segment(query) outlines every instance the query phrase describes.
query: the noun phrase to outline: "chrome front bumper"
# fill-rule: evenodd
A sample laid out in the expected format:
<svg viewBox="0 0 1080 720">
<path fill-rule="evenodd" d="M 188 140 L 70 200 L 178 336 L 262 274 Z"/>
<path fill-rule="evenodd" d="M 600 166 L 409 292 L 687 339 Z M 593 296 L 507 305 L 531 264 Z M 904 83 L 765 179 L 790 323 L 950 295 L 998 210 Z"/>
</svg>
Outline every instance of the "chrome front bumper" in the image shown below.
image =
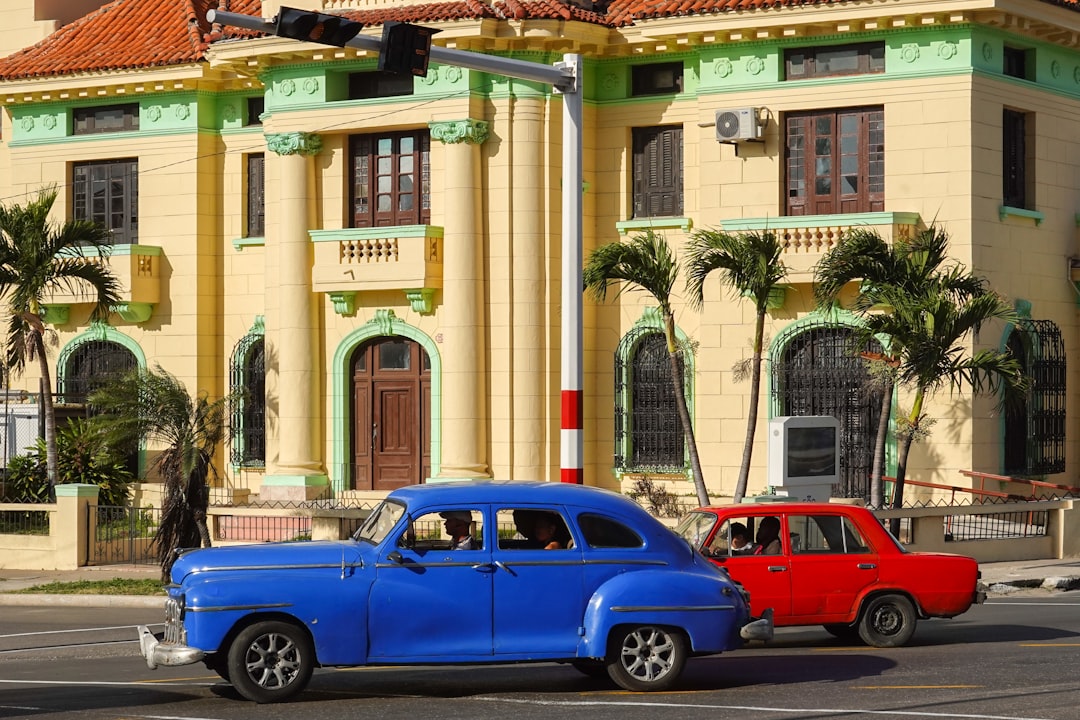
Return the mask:
<svg viewBox="0 0 1080 720">
<path fill-rule="evenodd" d="M 765 610 L 760 618 L 753 620 L 745 625 L 740 630 L 740 636 L 745 640 L 754 640 L 769 641 L 773 639 L 774 632 L 773 615 L 773 609 L 770 608 Z"/>
<path fill-rule="evenodd" d="M 150 631 L 147 626 L 138 626 L 139 639 L 141 652 L 150 669 L 155 669 L 160 666 L 179 666 L 191 664 L 201 661 L 205 655 L 204 651 L 186 646 L 162 643 L 161 638 Z"/>
</svg>

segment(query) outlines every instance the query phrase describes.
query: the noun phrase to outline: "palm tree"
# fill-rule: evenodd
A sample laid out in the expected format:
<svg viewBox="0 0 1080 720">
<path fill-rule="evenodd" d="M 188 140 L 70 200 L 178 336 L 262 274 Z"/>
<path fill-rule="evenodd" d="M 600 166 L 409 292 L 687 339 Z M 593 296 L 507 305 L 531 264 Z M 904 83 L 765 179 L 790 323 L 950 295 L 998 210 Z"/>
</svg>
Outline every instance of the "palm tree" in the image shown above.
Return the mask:
<svg viewBox="0 0 1080 720">
<path fill-rule="evenodd" d="M 968 385 L 976 393 L 1001 391 L 1002 403 L 1011 402 L 1025 390 L 1021 365 L 1007 353 L 984 349 L 969 355 L 964 345 L 969 335 L 977 335 L 982 324 L 995 319 L 1015 323 L 1016 313 L 1006 301 L 988 288 L 985 280 L 970 273 L 965 267 L 947 257 L 948 237 L 943 229 L 932 226 L 909 241 L 896 242 L 891 249 L 874 231 L 858 231 L 823 258 L 816 271 L 815 297 L 820 305 L 834 302 L 846 281 L 863 278 L 851 309 L 864 319 L 863 337 L 888 337 L 887 362 L 895 367 L 895 381 L 914 390 L 913 406 L 900 423 L 897 471 L 892 508 L 902 508 L 907 462 L 912 442 L 928 433 L 930 418 L 922 412 L 926 398 L 945 385 L 956 391 Z M 883 448 L 887 414 L 878 430 L 877 444 Z M 883 458 L 875 458 L 875 474 L 880 474 Z M 892 533 L 898 533 L 899 519 L 892 520 Z"/>
<path fill-rule="evenodd" d="M 671 379 L 678 412 L 688 450 L 698 505 L 709 505 L 709 499 L 703 476 L 693 428 L 685 395 L 684 366 L 679 357 L 682 351 L 676 337 L 674 316 L 671 304 L 673 287 L 678 277 L 679 269 L 675 255 L 664 237 L 650 230 L 634 236 L 626 242 L 612 242 L 596 248 L 590 255 L 583 270 L 583 286 L 600 303 L 606 300 L 608 288 L 613 284 L 621 283 L 616 295 L 628 290 L 647 292 L 659 305 L 671 369 Z"/>
<path fill-rule="evenodd" d="M 168 581 L 177 548 L 210 547 L 211 540 L 207 524 L 207 513 L 209 501 L 208 478 L 218 478 L 213 459 L 217 447 L 226 437 L 225 417 L 234 396 L 228 396 L 212 401 L 203 392 L 193 399 L 179 379 L 158 366 L 153 370 L 141 368 L 108 380 L 90 396 L 90 403 L 101 413 L 94 418 L 103 428 L 108 438 L 119 446 L 136 447 L 140 441 L 165 446 L 152 462 L 164 481 L 162 516 L 153 542 L 161 565 L 163 581 Z"/>
<path fill-rule="evenodd" d="M 45 346 L 46 330 L 42 318 L 48 298 L 56 293 L 77 294 L 90 297 L 92 303 L 91 320 L 107 320 L 111 306 L 119 301 L 120 285 L 106 265 L 86 261 L 84 248 L 94 248 L 99 256 L 105 256 L 111 244 L 110 232 L 96 223 L 86 220 L 70 220 L 61 225 L 50 222 L 48 216 L 57 197 L 57 189 L 50 188 L 41 191 L 37 198 L 24 205 L 0 205 L 0 294 L 7 302 L 9 317 L 8 321 L 6 366 L 11 373 L 22 374 L 27 361 L 38 360 L 41 377 L 42 412 L 44 417 L 47 474 L 51 497 L 57 480 L 56 422 L 52 394 L 52 378 Z"/>
<path fill-rule="evenodd" d="M 691 305 L 697 308 L 702 307 L 705 278 L 716 269 L 720 271 L 722 280 L 737 298 L 749 297 L 755 305 L 756 315 L 750 372 L 751 382 L 746 434 L 742 459 L 733 502 L 740 503 L 746 494 L 757 422 L 764 337 L 764 325 L 770 297 L 787 274 L 787 269 L 780 257 L 784 249 L 773 233 L 757 232 L 733 234 L 715 230 L 700 230 L 693 233 L 688 243 L 686 264 L 687 288 Z"/>
<path fill-rule="evenodd" d="M 889 245 L 875 230 L 857 228 L 826 254 L 815 268 L 814 296 L 819 309 L 835 306 L 844 287 L 852 281 L 861 280 L 866 293 L 857 294 L 849 309 L 864 319 L 876 310 L 874 288 L 890 285 L 905 288 L 908 293 L 917 294 L 949 263 L 947 234 L 940 227 L 932 226 L 916 235 L 912 240 Z M 900 350 L 898 338 L 887 339 L 886 350 L 880 356 L 860 353 L 869 363 L 882 392 L 882 404 L 875 439 L 875 448 L 870 480 L 870 506 L 875 509 L 884 507 L 883 482 L 886 444 Z M 958 285 L 950 290 L 959 298 L 968 296 L 979 291 L 981 284 L 976 278 L 961 275 L 954 278 Z M 857 327 L 853 339 L 853 351 L 865 347 L 869 341 L 878 339 L 867 324 Z"/>
</svg>

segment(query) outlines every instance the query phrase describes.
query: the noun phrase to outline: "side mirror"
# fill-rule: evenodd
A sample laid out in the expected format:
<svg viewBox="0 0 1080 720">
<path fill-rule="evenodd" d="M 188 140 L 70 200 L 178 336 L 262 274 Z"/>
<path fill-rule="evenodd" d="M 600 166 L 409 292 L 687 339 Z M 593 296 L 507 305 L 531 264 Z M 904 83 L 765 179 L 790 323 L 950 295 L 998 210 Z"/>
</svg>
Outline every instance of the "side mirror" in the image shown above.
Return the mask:
<svg viewBox="0 0 1080 720">
<path fill-rule="evenodd" d="M 387 556 L 389 560 L 398 564 L 403 564 L 404 559 L 400 552 L 396 551 L 390 552 Z"/>
</svg>

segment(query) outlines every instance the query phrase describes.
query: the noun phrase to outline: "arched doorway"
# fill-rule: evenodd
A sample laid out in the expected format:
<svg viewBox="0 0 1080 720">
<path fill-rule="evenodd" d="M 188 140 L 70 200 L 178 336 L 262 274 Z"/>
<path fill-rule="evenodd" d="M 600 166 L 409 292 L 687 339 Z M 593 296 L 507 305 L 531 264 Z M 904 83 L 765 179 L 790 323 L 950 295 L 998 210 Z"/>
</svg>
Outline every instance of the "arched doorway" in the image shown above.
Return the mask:
<svg viewBox="0 0 1080 720">
<path fill-rule="evenodd" d="M 420 483 L 431 474 L 431 359 L 420 343 L 401 336 L 384 336 L 371 339 L 358 346 L 351 356 L 351 441 L 352 455 L 350 472 L 352 489 L 387 491 L 406 485 Z"/>
<path fill-rule="evenodd" d="M 860 352 L 881 353 L 882 347 L 874 340 L 861 347 L 855 347 L 853 330 L 847 326 L 824 323 L 812 323 L 791 337 L 771 366 L 774 415 L 786 416 L 829 415 L 840 420 L 840 482 L 832 492 L 837 497 L 869 499 L 869 477 L 872 470 L 874 446 L 882 402 L 882 389 L 871 378 Z"/>
<path fill-rule="evenodd" d="M 63 404 L 72 404 L 86 408 L 86 414 L 92 413 L 92 409 L 86 405 L 88 396 L 99 388 L 109 379 L 130 371 L 138 367 L 138 360 L 132 351 L 115 341 L 98 339 L 82 342 L 68 354 L 60 371 L 59 393 Z M 139 475 L 139 453 L 135 452 L 128 455 L 124 463 L 136 478 Z M 58 412 L 58 420 L 63 416 L 64 412 Z"/>
</svg>

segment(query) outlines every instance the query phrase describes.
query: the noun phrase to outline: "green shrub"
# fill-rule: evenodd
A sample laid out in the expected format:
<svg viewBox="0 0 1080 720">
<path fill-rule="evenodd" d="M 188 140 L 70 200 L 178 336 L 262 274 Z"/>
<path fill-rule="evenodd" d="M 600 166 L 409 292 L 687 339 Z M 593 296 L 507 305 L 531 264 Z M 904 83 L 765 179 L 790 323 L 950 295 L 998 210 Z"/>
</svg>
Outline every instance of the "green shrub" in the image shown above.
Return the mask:
<svg viewBox="0 0 1080 720">
<path fill-rule="evenodd" d="M 134 479 L 122 455 L 107 444 L 89 422 L 76 418 L 57 430 L 58 484 L 78 483 L 97 485 L 100 489 L 98 501 L 102 505 L 125 505 L 129 497 L 129 485 Z M 49 502 L 49 492 L 47 476 L 45 441 L 40 437 L 31 451 L 12 458 L 8 462 L 7 494 L 14 502 Z"/>
</svg>

